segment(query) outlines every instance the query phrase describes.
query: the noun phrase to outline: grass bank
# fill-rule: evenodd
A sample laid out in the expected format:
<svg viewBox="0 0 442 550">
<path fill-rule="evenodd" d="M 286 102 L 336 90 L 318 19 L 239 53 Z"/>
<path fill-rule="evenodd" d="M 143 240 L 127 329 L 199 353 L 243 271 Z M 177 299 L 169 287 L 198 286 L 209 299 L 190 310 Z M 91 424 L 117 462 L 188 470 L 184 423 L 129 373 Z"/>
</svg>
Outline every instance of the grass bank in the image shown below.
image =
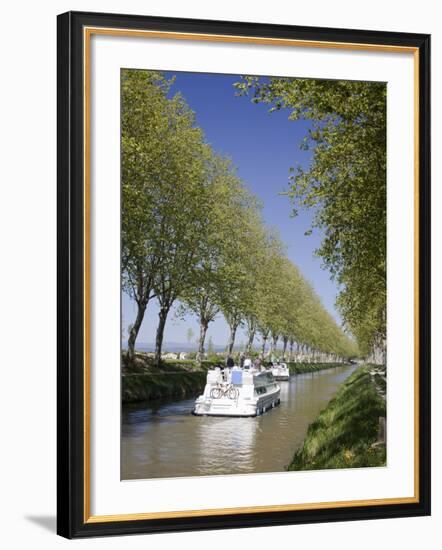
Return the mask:
<svg viewBox="0 0 442 550">
<path fill-rule="evenodd" d="M 320 414 L 316 421 L 309 426 L 307 435 L 302 445 L 295 454 L 292 463 L 288 466 L 288 470 L 308 470 L 378 466 L 384 466 L 386 462 L 386 452 L 385 445 L 377 443 L 379 432 L 379 417 L 386 417 L 385 392 L 385 372 L 382 368 L 371 365 L 366 365 L 357 369 L 343 384 L 336 395 Z"/>
<path fill-rule="evenodd" d="M 178 398 L 189 396 L 199 392 L 204 388 L 206 377 L 205 371 L 196 371 L 192 372 L 183 372 L 135 374 L 122 375 L 122 402 L 126 403 L 175 397 Z"/>
<path fill-rule="evenodd" d="M 206 379 L 206 371 L 212 364 L 204 361 L 201 368 L 197 368 L 194 361 L 186 361 L 164 362 L 159 367 L 153 364 L 153 360 L 145 354 L 137 353 L 133 365 L 127 365 L 123 355 L 122 382 L 122 399 L 123 403 L 169 398 L 182 398 L 193 395 L 201 391 L 204 387 Z"/>
<path fill-rule="evenodd" d="M 347 364 L 341 363 L 302 363 L 288 362 L 287 364 L 289 368 L 290 374 L 299 374 L 315 372 L 323 370 L 328 369 L 345 366 Z"/>
</svg>

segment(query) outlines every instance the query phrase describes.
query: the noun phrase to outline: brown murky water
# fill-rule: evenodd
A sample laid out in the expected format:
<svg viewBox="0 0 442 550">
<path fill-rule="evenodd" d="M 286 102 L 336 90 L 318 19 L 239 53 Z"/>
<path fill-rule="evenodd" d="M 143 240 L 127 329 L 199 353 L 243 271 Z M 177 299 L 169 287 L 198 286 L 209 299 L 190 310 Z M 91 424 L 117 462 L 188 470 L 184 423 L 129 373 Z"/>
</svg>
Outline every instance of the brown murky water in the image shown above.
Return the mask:
<svg viewBox="0 0 442 550">
<path fill-rule="evenodd" d="M 353 372 L 356 366 L 345 366 L 314 373 L 292 376 L 289 382 L 279 382 L 281 389 L 281 405 L 260 417 L 249 418 L 196 417 L 191 415 L 194 399 L 123 406 L 122 417 L 122 447 L 121 451 L 122 479 L 138 479 L 242 473 L 272 472 L 283 471 L 290 462 L 296 449 L 303 441 L 309 424 L 314 421 L 345 379 Z"/>
</svg>

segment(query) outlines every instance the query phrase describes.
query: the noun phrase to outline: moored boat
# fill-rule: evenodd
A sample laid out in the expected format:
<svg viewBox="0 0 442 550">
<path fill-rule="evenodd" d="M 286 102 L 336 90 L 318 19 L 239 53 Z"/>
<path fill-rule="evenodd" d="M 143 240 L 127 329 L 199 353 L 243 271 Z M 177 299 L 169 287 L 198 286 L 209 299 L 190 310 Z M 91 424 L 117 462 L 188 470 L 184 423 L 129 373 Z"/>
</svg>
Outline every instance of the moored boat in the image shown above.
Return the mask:
<svg viewBox="0 0 442 550">
<path fill-rule="evenodd" d="M 288 381 L 290 377 L 290 374 L 289 369 L 286 363 L 279 363 L 272 366 L 271 371 L 273 375 L 275 380 L 280 381 Z"/>
<path fill-rule="evenodd" d="M 243 417 L 258 416 L 280 404 L 280 389 L 270 371 L 261 372 L 253 369 L 242 369 L 236 366 L 231 369 L 225 369 L 215 368 L 208 371 L 204 393 L 196 399 L 193 414 L 200 416 L 232 416 Z"/>
</svg>

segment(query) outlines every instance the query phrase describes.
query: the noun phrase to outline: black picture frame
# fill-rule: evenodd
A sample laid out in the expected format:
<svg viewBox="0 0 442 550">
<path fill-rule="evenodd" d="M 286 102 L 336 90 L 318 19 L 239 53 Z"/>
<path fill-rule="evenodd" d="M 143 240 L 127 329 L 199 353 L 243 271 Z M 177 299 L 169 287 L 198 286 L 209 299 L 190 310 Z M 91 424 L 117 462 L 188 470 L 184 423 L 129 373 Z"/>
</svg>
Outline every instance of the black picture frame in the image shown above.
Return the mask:
<svg viewBox="0 0 442 550">
<path fill-rule="evenodd" d="M 58 280 L 57 299 L 58 327 L 57 338 L 58 350 L 57 453 L 58 457 L 57 478 L 57 533 L 66 538 L 260 526 L 430 515 L 430 35 L 416 34 L 201 20 L 96 13 L 70 12 L 58 16 L 57 63 L 58 201 Z M 84 47 L 83 32 L 85 27 L 99 27 L 270 38 L 349 44 L 383 45 L 414 48 L 419 61 L 418 85 L 419 89 L 418 115 L 419 171 L 418 275 L 419 393 L 418 423 L 419 439 L 418 498 L 415 502 L 329 508 L 171 518 L 98 521 L 88 521 L 85 511 L 85 473 L 84 404 L 88 397 L 84 382 L 84 326 L 85 322 L 84 299 L 85 247 L 84 190 Z"/>
</svg>

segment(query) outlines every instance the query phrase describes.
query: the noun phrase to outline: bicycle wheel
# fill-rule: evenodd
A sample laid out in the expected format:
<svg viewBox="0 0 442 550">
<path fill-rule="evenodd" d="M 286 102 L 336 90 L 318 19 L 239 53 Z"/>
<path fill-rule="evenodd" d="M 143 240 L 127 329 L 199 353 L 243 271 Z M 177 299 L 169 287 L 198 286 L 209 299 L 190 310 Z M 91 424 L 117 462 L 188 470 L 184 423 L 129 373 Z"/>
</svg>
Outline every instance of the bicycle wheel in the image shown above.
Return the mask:
<svg viewBox="0 0 442 550">
<path fill-rule="evenodd" d="M 210 393 L 210 397 L 214 399 L 219 399 L 222 397 L 223 393 L 222 389 L 218 387 L 215 387 L 211 389 Z"/>
<path fill-rule="evenodd" d="M 239 392 L 237 388 L 233 387 L 230 387 L 227 392 L 227 397 L 232 400 L 236 400 L 239 396 Z"/>
</svg>

